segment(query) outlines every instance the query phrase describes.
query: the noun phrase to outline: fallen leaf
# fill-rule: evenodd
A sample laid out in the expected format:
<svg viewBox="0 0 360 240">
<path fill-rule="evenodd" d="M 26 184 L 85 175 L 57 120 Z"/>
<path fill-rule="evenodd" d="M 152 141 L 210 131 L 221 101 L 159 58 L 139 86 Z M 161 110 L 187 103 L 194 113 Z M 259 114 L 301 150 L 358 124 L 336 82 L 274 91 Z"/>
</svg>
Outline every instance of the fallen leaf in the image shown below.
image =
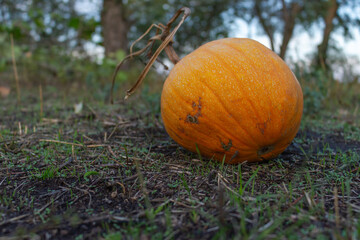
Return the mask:
<svg viewBox="0 0 360 240">
<path fill-rule="evenodd" d="M 82 111 L 83 107 L 83 103 L 81 102 L 77 104 L 74 104 L 74 110 L 75 114 L 78 114 Z"/>
<path fill-rule="evenodd" d="M 10 88 L 2 86 L 0 86 L 0 96 L 4 98 L 6 98 L 10 93 Z"/>
</svg>

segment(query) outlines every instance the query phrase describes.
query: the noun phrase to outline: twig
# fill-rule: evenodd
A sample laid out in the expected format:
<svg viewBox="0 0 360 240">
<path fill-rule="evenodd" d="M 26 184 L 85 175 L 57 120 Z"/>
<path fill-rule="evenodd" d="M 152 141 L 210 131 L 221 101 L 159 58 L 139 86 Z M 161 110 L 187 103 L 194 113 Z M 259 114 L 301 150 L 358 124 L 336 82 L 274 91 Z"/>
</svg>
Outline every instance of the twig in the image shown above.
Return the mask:
<svg viewBox="0 0 360 240">
<path fill-rule="evenodd" d="M 69 145 L 75 146 L 86 147 L 85 145 L 81 144 L 73 143 L 62 141 L 47 139 L 41 139 L 38 141 L 43 142 L 48 142 L 57 143 Z"/>
<path fill-rule="evenodd" d="M 18 122 L 19 134 L 21 137 L 22 133 L 22 127 L 21 122 Z"/>
<path fill-rule="evenodd" d="M 6 179 L 8 177 L 6 177 L 0 182 L 0 187 Z"/>
<path fill-rule="evenodd" d="M 224 189 L 223 185 L 225 185 L 226 184 L 221 184 L 219 179 L 218 184 L 218 218 L 219 222 L 222 226 L 226 226 L 225 214 L 224 207 L 225 206 L 224 199 Z"/>
<path fill-rule="evenodd" d="M 247 201 L 254 201 L 257 199 L 253 197 L 242 196 L 238 193 L 236 192 L 227 185 L 225 181 L 228 181 L 226 180 L 225 180 L 223 176 L 219 173 L 218 174 L 218 183 L 222 183 L 223 186 L 228 190 L 238 197 L 240 197 L 242 200 Z"/>
<path fill-rule="evenodd" d="M 138 173 L 136 174 L 131 176 L 124 179 L 123 182 L 125 182 L 138 178 L 139 174 Z"/>
<path fill-rule="evenodd" d="M 91 186 L 92 185 L 96 183 L 101 179 L 99 178 L 97 179 L 91 183 L 87 189 L 84 189 L 86 190 L 73 186 L 72 186 L 67 183 L 63 181 L 63 183 L 69 187 L 69 189 L 72 189 L 73 188 L 78 190 L 84 193 L 82 195 L 77 197 L 76 199 L 71 202 L 71 204 L 73 204 L 77 201 L 82 197 L 86 195 L 89 195 L 89 199 L 88 208 L 92 207 L 91 206 L 92 201 L 92 197 L 91 192 L 95 193 L 93 192 L 95 191 L 90 190 Z"/>
<path fill-rule="evenodd" d="M 310 197 L 308 193 L 309 192 L 306 192 L 304 193 L 307 201 L 310 209 L 312 209 L 314 205 L 315 205 L 313 201 Z"/>
<path fill-rule="evenodd" d="M 12 62 L 14 73 L 14 75 L 16 83 L 17 99 L 18 104 L 20 104 L 20 87 L 18 74 L 16 64 L 15 54 L 14 49 L 14 43 L 13 36 L 14 35 L 10 34 L 11 46 Z"/>
<path fill-rule="evenodd" d="M 66 162 L 59 166 L 58 171 L 63 168 L 69 164 L 73 161 L 73 157 L 69 157 L 69 158 Z"/>
<path fill-rule="evenodd" d="M 39 91 L 40 103 L 40 119 L 42 119 L 43 115 L 43 97 L 42 86 L 40 83 L 39 87 Z"/>
<path fill-rule="evenodd" d="M 117 160 L 115 159 L 119 157 L 117 156 L 116 155 L 112 150 L 111 146 L 107 146 L 108 150 L 113 157 L 115 157 L 113 159 L 118 165 L 119 163 L 119 165 L 124 167 L 124 164 L 121 163 Z"/>
<path fill-rule="evenodd" d="M 72 158 L 76 160 L 75 149 L 74 145 L 71 145 Z"/>
<path fill-rule="evenodd" d="M 18 185 L 13 191 L 14 196 L 16 192 L 20 187 L 21 187 L 26 184 L 27 184 L 27 181 L 22 182 L 20 185 Z"/>
<path fill-rule="evenodd" d="M 119 185 L 120 185 L 123 191 L 124 196 L 126 192 L 126 190 L 125 186 L 121 183 L 119 182 L 115 182 Z"/>
<path fill-rule="evenodd" d="M 294 200 L 290 205 L 290 206 L 294 206 L 296 204 L 305 196 L 303 195 L 301 195 L 301 196 Z"/>
<path fill-rule="evenodd" d="M 126 121 L 125 122 L 121 122 L 117 123 L 107 139 L 108 142 L 110 139 L 116 131 L 120 125 L 127 123 L 130 123 Z"/>
<path fill-rule="evenodd" d="M 24 215 L 17 216 L 10 219 L 4 221 L 0 223 L 0 226 L 4 225 L 8 223 L 9 223 L 22 219 L 30 215 L 31 214 L 22 214 Z"/>
<path fill-rule="evenodd" d="M 95 140 L 83 134 L 83 137 L 93 142 L 97 142 Z"/>
<path fill-rule="evenodd" d="M 334 189 L 334 200 L 335 216 L 335 221 L 337 229 L 340 229 L 340 219 L 339 206 L 338 191 L 336 186 Z"/>
<path fill-rule="evenodd" d="M 99 116 L 92 107 L 87 104 L 85 106 L 89 108 L 89 109 L 94 115 L 97 119 L 100 119 Z"/>
<path fill-rule="evenodd" d="M 90 145 L 84 145 L 85 147 L 92 148 L 102 147 L 106 147 L 109 145 L 105 144 L 94 144 Z"/>
<path fill-rule="evenodd" d="M 139 179 L 142 193 L 144 194 L 145 204 L 147 209 L 151 209 L 152 207 L 152 206 L 149 199 L 148 192 L 146 188 L 146 185 L 143 174 L 142 173 L 140 168 L 139 161 L 137 160 L 135 160 L 135 163 L 136 169 Z"/>
<path fill-rule="evenodd" d="M 50 199 L 52 200 L 40 209 L 36 211 L 34 211 L 34 214 L 39 214 L 49 206 L 55 201 L 59 199 L 60 197 L 64 195 L 66 191 L 64 189 L 63 193 L 59 194 L 56 198 L 52 199 Z"/>
</svg>

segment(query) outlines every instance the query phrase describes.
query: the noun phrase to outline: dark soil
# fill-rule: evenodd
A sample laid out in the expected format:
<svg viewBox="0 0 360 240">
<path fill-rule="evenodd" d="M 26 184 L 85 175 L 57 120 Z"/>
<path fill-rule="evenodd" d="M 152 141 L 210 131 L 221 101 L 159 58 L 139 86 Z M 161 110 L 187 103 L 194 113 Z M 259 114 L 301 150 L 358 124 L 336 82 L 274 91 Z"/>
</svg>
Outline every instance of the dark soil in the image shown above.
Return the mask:
<svg viewBox="0 0 360 240">
<path fill-rule="evenodd" d="M 207 160 L 199 160 L 198 156 L 180 147 L 167 136 L 158 114 L 130 114 L 118 109 L 111 114 L 89 109 L 78 115 L 68 113 L 72 108 L 63 108 L 55 113 L 49 107 L 43 116 L 50 116 L 39 123 L 37 114 L 31 109 L 16 110 L 1 116 L 0 125 L 1 132 L 0 145 L 0 236 L 39 239 L 91 239 L 104 238 L 114 231 L 126 238 L 211 239 L 224 230 L 223 236 L 234 238 L 244 231 L 260 238 L 262 233 L 254 233 L 252 229 L 260 229 L 262 224 L 270 221 L 270 217 L 258 210 L 242 210 L 239 206 L 257 207 L 252 203 L 256 197 L 269 196 L 263 206 L 276 209 L 289 219 L 279 224 L 285 228 L 295 222 L 297 216 L 294 207 L 302 208 L 301 212 L 311 210 L 305 192 L 309 190 L 306 186 L 298 185 L 307 171 L 313 179 L 326 177 L 323 172 L 334 167 L 343 167 L 349 172 L 359 172 L 358 165 L 327 165 L 321 162 L 321 158 L 343 154 L 360 153 L 360 142 L 346 139 L 340 129 L 326 133 L 305 128 L 299 132 L 294 142 L 277 159 L 261 163 L 241 165 L 241 180 L 246 183 L 257 170 L 255 184 L 239 197 L 240 205 L 233 204 L 235 192 L 239 187 L 239 166 L 229 166 Z M 336 224 L 341 229 L 346 230 L 348 212 L 346 200 L 359 207 L 360 179 L 358 173 L 351 181 L 351 191 L 347 199 L 340 197 L 339 204 L 340 224 L 317 213 L 304 224 L 317 226 L 325 237 L 335 236 L 332 230 Z M 331 179 L 322 181 L 322 185 L 316 185 L 319 193 L 311 198 L 316 203 L 322 203 L 325 212 L 334 210 L 332 189 L 342 184 Z M 294 198 L 270 198 L 271 194 L 278 194 L 278 187 L 293 182 Z M 307 233 L 297 233 L 298 237 L 311 237 L 317 234 L 310 231 Z M 276 237 L 276 230 L 266 237 Z"/>
</svg>

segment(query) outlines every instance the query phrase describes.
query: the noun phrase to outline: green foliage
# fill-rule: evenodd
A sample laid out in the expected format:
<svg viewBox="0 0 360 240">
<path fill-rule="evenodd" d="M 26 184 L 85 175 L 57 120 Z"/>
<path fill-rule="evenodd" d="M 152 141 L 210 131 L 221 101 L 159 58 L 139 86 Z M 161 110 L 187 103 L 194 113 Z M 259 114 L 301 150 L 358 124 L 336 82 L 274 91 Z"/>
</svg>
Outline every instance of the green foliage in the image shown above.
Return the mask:
<svg viewBox="0 0 360 240">
<path fill-rule="evenodd" d="M 95 18 L 82 15 L 75 10 L 76 0 L 55 0 L 51 1 L 41 0 L 32 0 L 28 1 L 14 0 L 3 0 L 4 4 L 2 10 L 3 14 L 1 14 L 2 20 L 0 23 L 0 32 L 5 33 L 12 34 L 19 45 L 26 45 L 32 49 L 40 47 L 51 47 L 55 45 L 63 47 L 70 51 L 75 49 L 80 50 L 83 46 L 82 41 L 86 40 L 90 40 L 99 23 Z"/>
<path fill-rule="evenodd" d="M 96 171 L 89 171 L 84 174 L 84 179 L 88 181 L 89 179 L 88 180 L 89 176 L 95 175 L 99 175 L 100 173 Z"/>
<path fill-rule="evenodd" d="M 316 68 L 312 66 L 308 66 L 301 62 L 295 64 L 294 72 L 298 79 L 302 87 L 304 98 L 304 111 L 305 115 L 315 116 L 322 111 L 326 111 L 335 112 L 338 108 L 354 111 L 359 107 L 358 103 L 360 99 L 360 85 L 358 81 L 359 75 L 352 71 L 353 67 L 351 63 L 344 60 L 344 61 L 333 64 L 341 75 L 341 79 L 335 79 L 335 73 L 329 70 L 325 70 L 320 68 Z"/>
<path fill-rule="evenodd" d="M 16 41 L 14 49 L 18 72 L 20 73 L 20 80 L 22 84 L 37 85 L 52 85 L 66 87 L 83 87 L 94 92 L 94 99 L 103 100 L 107 98 L 110 90 L 111 78 L 117 63 L 125 56 L 124 52 L 120 51 L 116 54 L 116 59 L 105 58 L 101 59 L 93 59 L 85 55 L 76 55 L 74 52 L 69 54 L 67 49 L 57 45 L 47 48 L 38 48 L 31 51 L 26 45 L 18 45 Z M 0 50 L 3 54 L 0 60 L 0 75 L 7 76 L 11 76 L 6 81 L 11 82 L 13 75 L 10 39 L 9 35 L 4 33 L 0 35 Z M 121 70 L 117 76 L 117 88 L 119 87 L 119 83 L 123 83 L 128 77 L 129 73 Z"/>
<path fill-rule="evenodd" d="M 75 0 L 66 1 L 62 0 L 46 1 L 47 0 L 14 1 L 4 0 L 5 4 L 2 9 L 7 14 L 1 14 L 2 22 L 0 19 L 0 50 L 2 54 L 0 62 L 0 70 L 1 78 L 10 83 L 13 77 L 10 35 L 14 37 L 14 47 L 15 57 L 21 85 L 48 85 L 63 86 L 69 89 L 74 86 L 96 89 L 94 97 L 100 99 L 106 99 L 108 94 L 103 92 L 105 82 L 109 82 L 113 71 L 117 63 L 112 60 L 95 58 L 91 56 L 91 52 L 86 49 L 89 46 L 96 49 L 98 43 L 92 40 L 93 35 L 98 27 L 100 23 L 93 17 L 82 15 L 75 10 Z M 126 77 L 122 71 L 117 78 L 123 81 Z M 124 53 L 119 52 L 117 61 L 123 58 Z"/>
<path fill-rule="evenodd" d="M 57 177 L 59 173 L 58 174 L 58 169 L 54 167 L 49 167 L 47 168 L 41 172 L 42 173 L 37 176 L 37 177 L 41 179 L 42 180 L 46 180 L 51 179 Z"/>
<path fill-rule="evenodd" d="M 93 16 L 81 15 L 75 8 L 75 0 L 56 0 L 52 1 L 40 0 L 21 1 L 17 0 L 2 0 L 5 4 L 1 10 L 7 14 L 1 14 L 0 29 L 0 77 L 9 83 L 13 82 L 13 74 L 11 53 L 10 34 L 14 37 L 14 50 L 21 85 L 49 85 L 62 86 L 68 94 L 71 89 L 80 88 L 84 91 L 91 92 L 91 98 L 99 100 L 108 100 L 111 83 L 111 77 L 116 66 L 126 55 L 126 51 L 118 51 L 113 58 L 92 57 L 93 49 L 101 46 L 101 38 L 94 39 L 94 35 L 100 35 L 101 25 L 99 21 L 100 10 Z M 227 36 L 229 32 L 229 23 L 235 22 L 235 17 L 244 19 L 248 22 L 257 21 L 254 12 L 254 1 L 238 1 L 228 0 L 219 2 L 215 0 L 205 1 L 181 1 L 166 0 L 144 1 L 130 0 L 123 3 L 125 16 L 132 27 L 128 35 L 130 42 L 137 38 L 153 23 L 166 23 L 176 10 L 183 6 L 187 6 L 192 10 L 192 14 L 185 22 L 176 36 L 174 48 L 181 53 L 186 53 L 210 40 Z M 333 72 L 315 69 L 308 63 L 302 62 L 296 63 L 295 72 L 302 85 L 304 94 L 305 114 L 315 114 L 327 108 L 332 109 L 336 107 L 355 108 L 360 96 L 358 78 L 354 68 L 359 62 L 341 54 L 342 49 L 336 49 L 336 41 L 331 46 L 328 58 L 331 68 L 337 70 L 341 68 L 344 73 L 342 79 L 334 79 Z M 153 113 L 159 113 L 160 95 L 163 77 L 152 70 L 146 81 L 141 93 L 144 101 L 143 108 Z M 314 2 L 294 1 L 287 2 L 289 6 L 293 3 L 303 4 L 303 9 L 297 19 L 299 26 L 311 33 L 319 20 L 326 13 L 324 5 L 327 1 Z M 255 1 L 261 4 L 263 11 L 263 15 L 269 19 L 268 24 L 273 33 L 281 34 L 281 27 L 284 23 L 281 17 L 281 3 L 272 1 Z M 115 87 L 115 96 L 118 100 L 136 79 L 141 71 L 132 63 L 136 67 L 122 70 L 117 76 Z M 350 6 L 355 9 L 359 5 L 354 1 L 340 2 L 344 10 L 339 13 L 336 24 L 336 29 L 345 29 L 340 26 L 347 26 L 348 32 L 352 32 L 351 24 L 357 24 L 357 16 L 351 16 L 347 10 Z M 147 41 L 145 39 L 139 43 L 139 47 Z M 334 80 L 341 80 L 340 84 Z"/>
<path fill-rule="evenodd" d="M 315 114 L 322 110 L 325 98 L 327 95 L 328 87 L 330 80 L 326 76 L 324 71 L 320 70 L 304 72 L 301 78 L 303 84 L 304 106 L 304 114 Z"/>
<path fill-rule="evenodd" d="M 116 233 L 111 233 L 105 236 L 105 240 L 121 240 L 122 238 L 122 234 L 119 232 L 114 232 Z"/>
</svg>

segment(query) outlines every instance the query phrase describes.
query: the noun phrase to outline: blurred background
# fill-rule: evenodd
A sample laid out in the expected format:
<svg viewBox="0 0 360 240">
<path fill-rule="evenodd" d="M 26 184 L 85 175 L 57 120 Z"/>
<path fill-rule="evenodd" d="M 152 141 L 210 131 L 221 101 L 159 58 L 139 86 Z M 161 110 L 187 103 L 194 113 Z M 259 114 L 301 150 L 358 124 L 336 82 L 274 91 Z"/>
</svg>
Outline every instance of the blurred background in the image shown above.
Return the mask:
<svg viewBox="0 0 360 240">
<path fill-rule="evenodd" d="M 247 37 L 257 40 L 271 49 L 287 62 L 301 83 L 304 92 L 305 114 L 312 115 L 325 111 L 354 118 L 359 115 L 360 95 L 360 14 L 360 0 L 320 0 L 316 1 L 296 0 L 115 0 L 0 0 L 0 90 L 3 98 L 15 94 L 17 80 L 22 94 L 31 93 L 29 89 L 41 87 L 52 94 L 73 95 L 103 102 L 107 102 L 111 83 L 111 76 L 117 63 L 128 54 L 130 44 L 142 34 L 153 23 L 166 23 L 179 7 L 186 6 L 192 10 L 192 14 L 185 22 L 176 35 L 174 47 L 180 56 L 184 56 L 208 41 L 226 37 Z M 147 60 L 145 55 L 125 65 L 118 76 L 115 91 L 118 99 L 122 98 L 128 88 L 136 79 Z M 139 94 L 145 94 L 159 100 L 162 85 L 168 72 L 161 64 L 157 63 L 146 80 Z M 160 55 L 165 64 L 172 67 L 165 55 Z M 146 43 L 146 39 L 136 45 L 138 50 Z"/>
</svg>

